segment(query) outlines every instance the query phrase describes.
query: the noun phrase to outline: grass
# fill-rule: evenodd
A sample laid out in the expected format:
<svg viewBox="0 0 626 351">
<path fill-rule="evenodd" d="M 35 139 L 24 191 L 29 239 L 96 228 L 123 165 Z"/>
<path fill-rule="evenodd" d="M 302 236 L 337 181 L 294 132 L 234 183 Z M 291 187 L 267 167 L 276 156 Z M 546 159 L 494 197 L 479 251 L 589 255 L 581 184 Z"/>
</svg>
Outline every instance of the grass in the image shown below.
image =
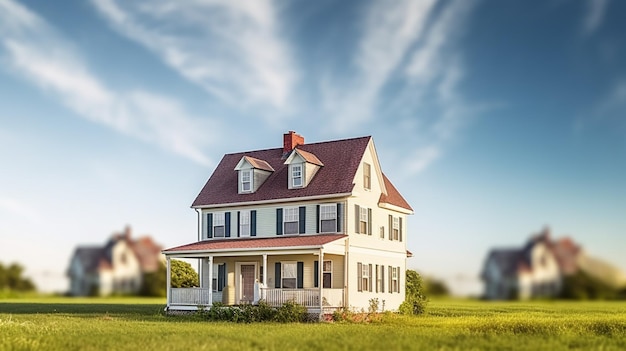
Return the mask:
<svg viewBox="0 0 626 351">
<path fill-rule="evenodd" d="M 278 324 L 274 323 L 242 324 L 208 322 L 181 316 L 163 316 L 163 299 L 138 299 L 120 298 L 104 299 L 33 298 L 25 300 L 0 300 L 0 350 L 112 350 L 133 349 L 166 350 L 180 349 L 207 350 L 253 349 L 264 350 L 382 350 L 573 350 L 626 350 L 626 302 L 563 302 L 495 303 L 448 300 L 431 302 L 425 315 L 415 317 L 395 316 L 384 318 L 381 322 L 366 324 L 323 323 L 315 324 Z"/>
</svg>

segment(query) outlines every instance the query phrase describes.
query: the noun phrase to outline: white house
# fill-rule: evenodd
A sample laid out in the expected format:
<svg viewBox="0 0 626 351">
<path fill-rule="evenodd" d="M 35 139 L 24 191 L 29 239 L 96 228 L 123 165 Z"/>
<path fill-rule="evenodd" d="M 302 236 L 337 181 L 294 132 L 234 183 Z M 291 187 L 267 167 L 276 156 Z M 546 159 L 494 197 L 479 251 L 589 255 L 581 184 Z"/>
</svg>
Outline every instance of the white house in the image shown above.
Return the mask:
<svg viewBox="0 0 626 351">
<path fill-rule="evenodd" d="M 136 294 L 140 290 L 144 273 L 155 272 L 162 261 L 161 246 L 157 245 L 151 238 L 146 236 L 135 240 L 131 238 L 131 228 L 127 226 L 123 233 L 114 234 L 103 246 L 83 246 L 77 247 L 72 256 L 67 273 L 70 280 L 69 294 L 73 296 L 90 296 L 97 295 L 104 296 L 112 294 Z"/>
<path fill-rule="evenodd" d="M 188 244 L 164 250 L 168 267 L 167 309 L 172 310 L 189 310 L 218 301 L 227 305 L 255 303 L 262 299 L 276 307 L 291 299 L 305 306 L 313 313 L 322 313 L 339 307 L 368 308 L 370 299 L 378 298 L 380 309 L 396 310 L 403 301 L 405 294 L 404 281 L 407 255 L 406 244 L 407 239 L 406 216 L 414 212 L 381 170 L 373 139 L 368 137 L 305 144 L 302 136 L 291 131 L 283 136 L 283 147 L 230 154 L 224 156 L 191 206 L 198 212 L 198 239 Z M 194 258 L 199 260 L 201 288 L 170 288 L 170 263 L 171 258 Z"/>
</svg>

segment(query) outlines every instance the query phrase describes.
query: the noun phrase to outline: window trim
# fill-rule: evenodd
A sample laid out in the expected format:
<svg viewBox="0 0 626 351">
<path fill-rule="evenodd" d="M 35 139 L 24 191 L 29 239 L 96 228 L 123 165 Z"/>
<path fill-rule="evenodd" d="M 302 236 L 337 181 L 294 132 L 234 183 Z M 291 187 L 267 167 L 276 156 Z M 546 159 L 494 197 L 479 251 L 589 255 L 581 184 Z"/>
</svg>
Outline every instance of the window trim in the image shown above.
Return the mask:
<svg viewBox="0 0 626 351">
<path fill-rule="evenodd" d="M 371 165 L 368 163 L 364 162 L 363 165 L 363 185 L 364 189 L 369 190 L 371 190 Z"/>
<path fill-rule="evenodd" d="M 291 180 L 291 184 L 292 188 L 299 188 L 304 187 L 304 181 L 303 177 L 304 169 L 303 164 L 299 163 L 295 164 L 291 164 L 290 166 Z M 297 171 L 295 171 L 295 168 L 299 168 L 299 174 L 297 177 L 293 174 Z M 300 184 L 296 184 L 296 179 L 300 179 Z"/>
<path fill-rule="evenodd" d="M 251 235 L 251 211 L 249 210 L 240 210 L 239 215 L 239 236 L 242 237 L 250 237 Z M 244 226 L 247 225 L 247 234 L 244 230 Z M 246 222 L 247 220 L 247 223 L 243 223 Z"/>
<path fill-rule="evenodd" d="M 366 292 L 370 291 L 370 280 L 369 282 L 370 273 L 369 269 L 370 265 L 366 263 L 362 263 L 361 268 L 361 285 L 362 291 Z"/>
<path fill-rule="evenodd" d="M 333 261 L 331 260 L 324 260 L 322 263 L 322 288 L 332 288 L 333 284 L 333 278 L 332 274 L 333 270 Z M 324 287 L 324 277 L 327 273 L 330 277 L 330 286 L 326 287 L 325 285 Z M 330 269 L 326 271 L 326 263 L 330 263 Z"/>
<path fill-rule="evenodd" d="M 399 267 L 393 266 L 392 267 L 392 275 L 391 279 L 392 283 L 391 292 L 399 292 L 398 278 L 399 274 Z"/>
<path fill-rule="evenodd" d="M 297 261 L 281 261 L 281 285 L 280 283 L 281 289 L 297 289 L 298 283 L 298 265 Z M 292 278 L 286 278 L 285 275 L 285 266 L 288 265 L 292 265 L 296 268 L 294 268 L 295 276 Z M 294 287 L 292 288 L 288 288 L 284 286 L 284 280 L 286 279 L 293 279 L 294 281 Z"/>
<path fill-rule="evenodd" d="M 338 219 L 337 206 L 336 202 L 331 204 L 320 204 L 319 207 L 319 232 L 322 233 L 333 233 L 337 232 L 337 223 Z M 323 230 L 324 226 L 321 224 L 325 221 L 334 221 L 335 225 L 333 230 L 329 231 L 325 231 Z M 327 209 L 331 209 L 330 211 L 326 212 L 326 214 L 330 213 L 335 215 L 332 219 L 326 218 L 325 220 L 324 215 L 324 211 L 325 207 Z"/>
<path fill-rule="evenodd" d="M 369 224 L 368 208 L 364 207 L 360 207 L 359 210 L 359 227 L 358 229 L 360 234 L 368 234 L 368 222 Z M 365 227 L 364 231 L 362 227 L 364 223 Z"/>
<path fill-rule="evenodd" d="M 213 212 L 212 221 L 212 228 L 213 238 L 225 238 L 226 236 L 226 212 L 221 211 L 223 212 Z M 215 229 L 219 227 L 223 228 L 222 234 L 223 235 L 219 236 L 215 233 L 217 233 Z M 221 225 L 216 223 L 221 222 Z M 222 221 L 217 221 L 220 220 Z"/>
<path fill-rule="evenodd" d="M 284 207 L 282 212 L 283 216 L 283 224 L 282 222 L 283 230 L 283 235 L 292 235 L 299 234 L 299 207 Z M 288 232 L 287 233 L 286 227 L 287 223 L 296 223 L 296 229 L 294 233 Z M 287 218 L 288 214 L 292 211 L 295 213 L 295 220 L 292 220 L 288 221 Z M 290 217 L 294 217 L 293 213 Z"/>
<path fill-rule="evenodd" d="M 245 170 L 240 170 L 240 183 L 241 191 L 242 193 L 246 193 L 253 192 L 253 173 L 254 173 L 252 169 L 243 169 Z M 244 180 L 244 175 L 247 174 L 249 178 L 247 182 L 245 181 Z M 249 188 L 247 191 L 244 187 L 244 183 L 245 184 L 248 183 Z"/>
<path fill-rule="evenodd" d="M 392 228 L 393 240 L 395 241 L 399 241 L 400 223 L 399 225 L 400 220 L 399 217 L 392 216 Z"/>
</svg>

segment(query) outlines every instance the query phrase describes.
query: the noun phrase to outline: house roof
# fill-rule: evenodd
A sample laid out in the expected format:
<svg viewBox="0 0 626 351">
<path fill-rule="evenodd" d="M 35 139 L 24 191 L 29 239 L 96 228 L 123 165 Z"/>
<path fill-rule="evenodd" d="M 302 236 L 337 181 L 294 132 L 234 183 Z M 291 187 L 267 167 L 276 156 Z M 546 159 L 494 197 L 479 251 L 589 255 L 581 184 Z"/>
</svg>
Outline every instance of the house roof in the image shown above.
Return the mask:
<svg viewBox="0 0 626 351">
<path fill-rule="evenodd" d="M 242 157 L 255 168 L 258 169 L 274 172 L 274 170 L 266 161 L 262 160 L 253 157 L 247 156 Z"/>
<path fill-rule="evenodd" d="M 409 210 L 414 211 L 411 207 L 383 172 L 383 179 L 385 183 L 387 194 L 381 193 L 379 200 L 379 203 L 385 203 L 393 205 Z"/>
<path fill-rule="evenodd" d="M 324 164 L 320 161 L 318 157 L 311 153 L 297 148 L 293 150 L 298 153 L 306 162 L 314 164 L 320 166 L 324 166 Z"/>
<path fill-rule="evenodd" d="M 188 244 L 163 250 L 164 254 L 180 252 L 185 252 L 196 251 L 200 252 L 245 249 L 253 249 L 257 248 L 261 249 L 276 248 L 311 247 L 320 247 L 331 242 L 347 237 L 346 235 L 340 234 L 323 234 L 321 235 L 309 235 L 287 236 L 281 236 L 269 238 L 253 238 L 221 239 L 217 240 L 213 239 Z"/>
<path fill-rule="evenodd" d="M 296 148 L 303 154 L 309 153 L 315 156 L 324 166 L 320 168 L 306 188 L 288 189 L 287 183 L 288 175 L 288 165 L 284 165 L 283 148 L 278 148 L 226 154 L 222 159 L 209 179 L 193 202 L 192 207 L 198 207 L 214 205 L 224 205 L 245 202 L 285 199 L 294 199 L 308 197 L 351 193 L 354 186 L 353 181 L 363 155 L 371 138 L 371 136 L 299 145 Z M 266 162 L 275 170 L 254 193 L 238 194 L 238 177 L 234 169 L 243 156 L 252 157 Z"/>
<path fill-rule="evenodd" d="M 75 251 L 74 256 L 79 262 L 85 272 L 90 273 L 96 272 L 100 266 L 101 260 L 103 257 L 103 247 L 78 247 Z"/>
</svg>

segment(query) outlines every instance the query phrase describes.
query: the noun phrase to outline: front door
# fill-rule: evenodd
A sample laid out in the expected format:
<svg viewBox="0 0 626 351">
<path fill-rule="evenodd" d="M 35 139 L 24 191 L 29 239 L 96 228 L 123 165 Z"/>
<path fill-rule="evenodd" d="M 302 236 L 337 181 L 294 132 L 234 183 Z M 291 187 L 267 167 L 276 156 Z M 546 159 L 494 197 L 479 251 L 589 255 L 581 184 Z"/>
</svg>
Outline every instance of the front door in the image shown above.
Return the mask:
<svg viewBox="0 0 626 351">
<path fill-rule="evenodd" d="M 241 295 L 240 302 L 243 303 L 252 303 L 254 299 L 254 293 L 255 273 L 256 269 L 254 264 L 244 264 L 240 266 L 241 274 Z"/>
</svg>

